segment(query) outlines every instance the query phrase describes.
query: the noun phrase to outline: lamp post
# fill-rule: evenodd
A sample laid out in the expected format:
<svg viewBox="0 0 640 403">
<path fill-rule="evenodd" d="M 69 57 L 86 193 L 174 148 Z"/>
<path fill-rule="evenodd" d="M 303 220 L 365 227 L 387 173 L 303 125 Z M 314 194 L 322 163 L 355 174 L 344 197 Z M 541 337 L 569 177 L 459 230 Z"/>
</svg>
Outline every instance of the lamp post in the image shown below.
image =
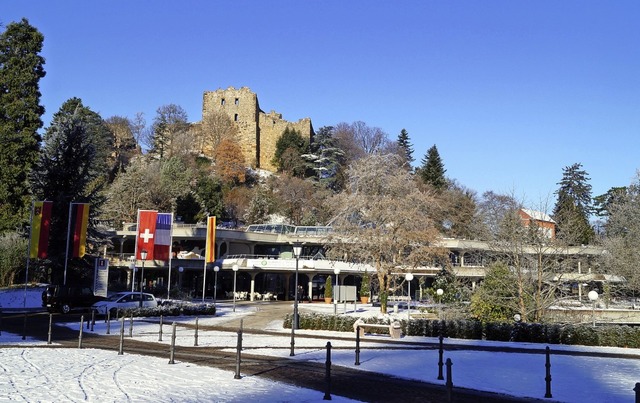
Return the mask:
<svg viewBox="0 0 640 403">
<path fill-rule="evenodd" d="M 592 302 L 592 313 L 593 327 L 597 326 L 596 325 L 595 316 L 595 310 L 596 302 L 599 296 L 597 292 L 593 290 L 588 293 L 588 297 Z"/>
<path fill-rule="evenodd" d="M 339 277 L 340 269 L 335 267 L 334 272 L 334 273 L 336 277 L 334 293 L 333 297 L 334 305 L 334 315 L 338 314 L 337 313 L 337 301 L 340 296 L 339 289 Z"/>
<path fill-rule="evenodd" d="M 293 245 L 293 253 L 295 257 L 296 262 L 295 271 L 295 280 L 294 303 L 294 315 L 293 319 L 292 326 L 294 326 L 296 330 L 299 329 L 298 303 L 298 274 L 299 258 L 302 252 L 302 244 L 297 241 Z"/>
<path fill-rule="evenodd" d="M 441 302 L 442 296 L 444 292 L 441 288 L 436 289 L 436 293 L 438 297 L 438 303 L 439 319 L 441 319 Z"/>
<path fill-rule="evenodd" d="M 206 281 L 207 264 L 205 260 L 205 262 L 203 272 L 203 277 L 202 296 L 202 302 L 206 301 L 205 300 Z"/>
<path fill-rule="evenodd" d="M 214 308 L 216 307 L 217 293 L 217 276 L 220 269 L 220 267 L 216 265 L 213 269 L 214 271 Z"/>
<path fill-rule="evenodd" d="M 414 277 L 412 273 L 406 273 L 405 278 L 408 283 L 408 293 L 407 312 L 407 319 L 410 320 L 410 312 L 411 292 L 411 281 L 412 281 Z"/>
<path fill-rule="evenodd" d="M 140 257 L 142 261 L 142 265 L 140 283 L 140 294 L 139 307 L 142 308 L 143 294 L 144 273 L 144 269 L 145 261 L 147 257 L 147 251 L 143 249 L 140 253 Z"/>
<path fill-rule="evenodd" d="M 129 267 L 131 270 L 131 292 L 134 292 L 135 280 L 136 267 L 134 262 L 132 262 L 129 266 Z"/>
<path fill-rule="evenodd" d="M 236 280 L 237 272 L 239 268 L 237 264 L 234 264 L 232 267 L 233 272 L 234 272 L 233 291 L 233 312 L 235 312 L 236 308 Z"/>
</svg>

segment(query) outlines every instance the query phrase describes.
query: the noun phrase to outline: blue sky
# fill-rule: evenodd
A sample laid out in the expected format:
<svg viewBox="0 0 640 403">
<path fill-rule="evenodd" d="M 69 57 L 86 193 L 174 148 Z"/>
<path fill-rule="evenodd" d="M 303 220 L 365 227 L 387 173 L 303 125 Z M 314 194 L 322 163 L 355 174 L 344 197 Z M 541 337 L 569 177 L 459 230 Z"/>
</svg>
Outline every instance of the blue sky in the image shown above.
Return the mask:
<svg viewBox="0 0 640 403">
<path fill-rule="evenodd" d="M 394 141 L 403 127 L 409 132 L 418 164 L 430 146 L 437 145 L 449 177 L 480 193 L 487 190 L 514 194 L 535 208 L 555 201 L 553 193 L 565 167 L 579 162 L 590 175 L 594 197 L 612 187 L 628 185 L 636 175 L 640 139 L 640 1 L 339 1 L 61 1 L 3 0 L 0 4 L 0 20 L 4 25 L 25 17 L 45 35 L 46 77 L 41 81 L 42 101 L 46 108 L 45 127 L 64 101 L 75 96 L 106 118 L 115 115 L 132 117 L 142 111 L 150 125 L 157 107 L 171 103 L 184 107 L 191 121 L 200 121 L 203 91 L 248 86 L 257 94 L 263 111 L 277 110 L 288 121 L 310 116 L 315 128 L 359 120 L 383 129 Z"/>
</svg>

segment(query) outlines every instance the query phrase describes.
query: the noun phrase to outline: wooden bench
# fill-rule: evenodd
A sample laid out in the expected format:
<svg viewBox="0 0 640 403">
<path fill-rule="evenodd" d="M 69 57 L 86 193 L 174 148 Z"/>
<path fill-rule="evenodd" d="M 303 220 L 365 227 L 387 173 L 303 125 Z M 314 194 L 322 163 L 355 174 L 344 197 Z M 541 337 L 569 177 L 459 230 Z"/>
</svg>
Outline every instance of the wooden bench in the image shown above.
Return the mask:
<svg viewBox="0 0 640 403">
<path fill-rule="evenodd" d="M 357 334 L 359 328 L 360 333 L 360 337 L 363 337 L 365 333 L 365 329 L 374 329 L 378 328 L 383 329 L 387 329 L 391 338 L 397 339 L 401 338 L 402 333 L 401 326 L 399 322 L 393 322 L 389 325 L 379 324 L 370 324 L 366 323 L 359 318 L 353 325 L 354 331 Z"/>
</svg>

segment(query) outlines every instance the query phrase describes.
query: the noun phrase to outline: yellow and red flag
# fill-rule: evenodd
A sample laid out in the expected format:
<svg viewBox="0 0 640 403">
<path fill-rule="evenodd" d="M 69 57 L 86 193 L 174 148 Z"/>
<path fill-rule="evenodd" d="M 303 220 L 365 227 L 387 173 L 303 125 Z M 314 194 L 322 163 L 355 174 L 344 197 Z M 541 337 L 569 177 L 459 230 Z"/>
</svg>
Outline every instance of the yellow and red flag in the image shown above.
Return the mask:
<svg viewBox="0 0 640 403">
<path fill-rule="evenodd" d="M 68 255 L 74 258 L 80 258 L 84 256 L 86 252 L 86 241 L 89 213 L 89 203 L 70 203 L 69 226 L 69 236 L 70 238 L 68 243 L 69 247 Z"/>
<path fill-rule="evenodd" d="M 50 224 L 51 224 L 52 201 L 36 201 L 33 206 L 30 239 L 29 258 L 39 258 L 43 259 L 47 257 Z"/>
<path fill-rule="evenodd" d="M 206 246 L 205 257 L 205 263 L 213 263 L 215 260 L 215 248 L 216 226 L 216 216 L 210 216 L 207 220 Z"/>
</svg>

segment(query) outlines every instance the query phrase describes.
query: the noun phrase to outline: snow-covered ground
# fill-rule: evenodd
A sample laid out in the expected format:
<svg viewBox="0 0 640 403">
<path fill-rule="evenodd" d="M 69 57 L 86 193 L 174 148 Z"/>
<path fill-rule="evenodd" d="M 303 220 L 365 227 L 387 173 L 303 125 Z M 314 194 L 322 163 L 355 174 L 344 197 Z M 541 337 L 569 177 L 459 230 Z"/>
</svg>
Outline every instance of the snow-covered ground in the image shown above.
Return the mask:
<svg viewBox="0 0 640 403">
<path fill-rule="evenodd" d="M 323 400 L 323 393 L 282 384 L 251 376 L 234 379 L 234 373 L 185 363 L 168 364 L 168 360 L 130 354 L 120 355 L 116 352 L 85 349 L 58 349 L 54 347 L 40 348 L 43 343 L 2 332 L 0 338 L 0 358 L 0 401 L 178 401 L 297 401 L 307 402 Z M 635 397 L 634 386 L 640 379 L 640 350 L 551 345 L 552 400 L 567 402 L 633 402 Z M 445 357 L 452 360 L 452 379 L 455 386 L 543 399 L 545 392 L 545 355 L 454 350 L 445 352 Z M 438 351 L 425 349 L 384 349 L 384 345 L 369 343 L 367 339 L 388 340 L 388 336 L 367 336 L 363 340 L 359 366 L 354 366 L 354 341 L 332 340 L 333 348 L 331 364 L 440 384 L 445 382 L 437 380 Z M 243 350 L 248 353 L 284 357 L 289 357 L 290 330 L 282 329 L 282 320 L 275 320 L 266 327 L 278 335 L 243 334 Z M 220 316 L 198 318 L 200 325 L 230 324 L 239 326 L 241 318 L 255 311 L 254 305 L 239 305 L 233 313 L 230 304 L 218 304 Z M 326 339 L 296 338 L 294 359 L 324 363 Z M 235 351 L 237 332 L 199 331 L 198 346 L 214 346 Z M 158 342 L 159 318 L 134 319 L 133 338 Z M 175 317 L 177 345 L 194 346 L 195 332 L 180 325 L 194 322 L 196 318 Z M 558 350 L 634 354 L 636 359 L 609 358 L 552 354 Z M 24 291 L 0 293 L 0 303 L 3 307 L 24 306 Z M 317 304 L 301 304 L 299 309 L 333 313 L 333 305 Z M 455 344 L 513 346 L 513 343 L 455 340 Z M 170 343 L 171 319 L 166 319 L 163 328 L 163 343 Z M 298 334 L 317 334 L 345 337 L 347 333 L 298 330 Z M 106 334 L 105 321 L 97 321 L 92 332 Z M 544 351 L 545 345 L 518 343 L 518 347 Z M 402 343 L 437 340 L 421 337 L 402 337 Z M 40 294 L 28 298 L 27 306 L 40 306 Z M 376 311 L 360 306 L 357 315 L 376 315 Z M 112 321 L 111 334 L 119 332 L 119 322 Z M 79 323 L 68 323 L 70 328 L 79 329 Z M 127 320 L 125 333 L 128 338 L 129 324 Z M 336 396 L 331 396 L 338 401 L 349 401 Z"/>
</svg>

